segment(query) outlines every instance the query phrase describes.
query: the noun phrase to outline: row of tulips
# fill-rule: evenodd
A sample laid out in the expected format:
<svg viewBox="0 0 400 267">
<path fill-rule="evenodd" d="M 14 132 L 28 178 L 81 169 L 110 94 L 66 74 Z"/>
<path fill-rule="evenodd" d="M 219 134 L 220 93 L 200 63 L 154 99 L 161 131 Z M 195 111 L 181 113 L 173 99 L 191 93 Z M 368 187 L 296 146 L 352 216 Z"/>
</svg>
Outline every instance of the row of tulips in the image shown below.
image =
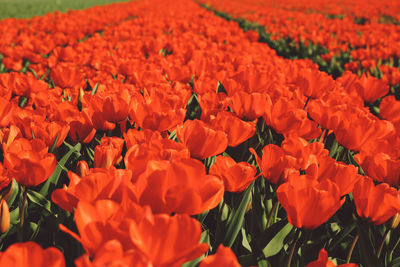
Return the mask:
<svg viewBox="0 0 400 267">
<path fill-rule="evenodd" d="M 0 57 L 2 64 L 0 71 L 5 69 L 18 71 L 27 69 L 29 63 L 38 63 L 43 61 L 54 49 L 63 47 L 77 42 L 94 34 L 98 34 L 108 26 L 122 21 L 134 17 L 135 11 L 135 5 L 131 3 L 122 3 L 99 7 L 94 7 L 84 10 L 70 11 L 66 13 L 57 12 L 48 14 L 42 17 L 35 17 L 31 19 L 16 19 L 12 18 L 0 20 Z"/>
<path fill-rule="evenodd" d="M 399 61 L 399 24 L 387 23 L 381 23 L 380 17 L 398 13 L 399 9 L 398 3 L 391 1 L 372 1 L 366 4 L 333 1 L 328 5 L 322 1 L 278 1 L 252 1 L 199 1 L 214 9 L 225 12 L 234 18 L 239 18 L 254 22 L 265 27 L 267 34 L 266 41 L 278 51 L 282 56 L 306 58 L 312 58 L 324 70 L 338 77 L 345 69 L 358 73 L 365 72 L 386 80 L 392 85 L 399 84 L 400 80 Z M 336 12 L 341 9 L 343 17 L 338 18 Z M 362 15 L 363 23 L 358 22 L 355 18 Z M 328 8 L 334 4 L 336 8 Z"/>
<path fill-rule="evenodd" d="M 355 262 L 364 265 L 396 264 L 399 258 L 397 219 L 400 207 L 398 171 L 399 167 L 398 102 L 390 93 L 386 82 L 369 76 L 360 77 L 349 72 L 336 80 L 321 71 L 309 60 L 288 60 L 280 57 L 266 45 L 258 42 L 258 33 L 243 32 L 236 23 L 224 20 L 189 0 L 172 1 L 144 0 L 128 4 L 135 17 L 129 20 L 117 20 L 104 27 L 102 34 L 95 34 L 82 41 L 55 48 L 38 62 L 31 62 L 27 73 L 7 72 L 0 75 L 0 140 L 2 144 L 1 187 L 1 246 L 0 263 L 23 266 L 28 263 L 37 265 L 116 266 L 240 266 L 278 266 L 289 265 L 330 266 L 334 264 L 327 256 L 334 257 L 337 264 Z M 373 115 L 367 105 L 381 99 L 380 109 Z"/>
</svg>

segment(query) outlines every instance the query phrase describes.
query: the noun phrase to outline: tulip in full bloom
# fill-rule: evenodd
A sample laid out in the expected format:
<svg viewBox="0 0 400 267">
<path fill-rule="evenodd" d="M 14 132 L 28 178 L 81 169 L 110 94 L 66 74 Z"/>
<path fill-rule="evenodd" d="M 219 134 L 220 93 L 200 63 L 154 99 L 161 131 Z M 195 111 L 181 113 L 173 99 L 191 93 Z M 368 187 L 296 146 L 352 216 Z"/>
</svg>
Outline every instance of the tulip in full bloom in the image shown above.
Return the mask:
<svg viewBox="0 0 400 267">
<path fill-rule="evenodd" d="M 51 247 L 46 249 L 42 249 L 37 243 L 29 241 L 25 243 L 16 243 L 12 245 L 4 252 L 0 252 L 0 266 L 7 266 L 30 267 L 45 267 L 49 266 L 56 267 L 65 267 L 65 262 L 63 254 L 56 247 Z"/>
<path fill-rule="evenodd" d="M 18 138 L 8 147 L 3 143 L 4 157 L 4 165 L 10 176 L 14 178 L 17 182 L 25 186 L 35 186 L 47 180 L 54 170 L 55 170 L 57 161 L 54 155 L 48 152 L 48 148 L 42 140 L 38 139 L 29 140 L 22 138 Z"/>
</svg>

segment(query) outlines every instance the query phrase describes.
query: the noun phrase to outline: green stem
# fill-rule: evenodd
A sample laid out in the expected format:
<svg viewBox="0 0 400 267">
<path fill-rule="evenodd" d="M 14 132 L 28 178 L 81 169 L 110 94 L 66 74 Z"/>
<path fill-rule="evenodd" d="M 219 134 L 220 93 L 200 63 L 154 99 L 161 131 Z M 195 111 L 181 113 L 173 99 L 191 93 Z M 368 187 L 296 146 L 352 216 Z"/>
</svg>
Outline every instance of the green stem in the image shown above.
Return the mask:
<svg viewBox="0 0 400 267">
<path fill-rule="evenodd" d="M 19 226 L 18 233 L 17 237 L 19 242 L 23 242 L 23 230 L 24 222 L 25 210 L 25 206 L 27 198 L 27 191 L 24 185 L 23 187 L 22 185 L 23 197 L 20 213 L 20 221 Z"/>
<path fill-rule="evenodd" d="M 277 208 L 279 204 L 279 201 L 276 201 L 273 206 L 271 210 L 266 224 L 266 228 L 267 228 L 271 225 L 273 214 L 274 216 L 275 211 Z"/>
<path fill-rule="evenodd" d="M 294 238 L 290 246 L 289 256 L 286 267 L 290 267 L 291 265 L 291 263 L 294 253 L 297 243 L 298 240 L 300 235 L 300 231 L 297 227 Z"/>
<path fill-rule="evenodd" d="M 357 242 L 359 238 L 359 234 L 357 234 L 354 238 L 351 244 L 350 248 L 348 252 L 348 254 L 346 258 L 346 263 L 350 263 L 350 260 L 354 249 Z"/>
<path fill-rule="evenodd" d="M 377 252 L 377 258 L 379 258 L 381 254 L 383 247 L 384 244 L 388 234 L 389 234 L 389 233 L 391 229 L 392 228 L 388 227 L 385 232 L 381 243 Z"/>
</svg>

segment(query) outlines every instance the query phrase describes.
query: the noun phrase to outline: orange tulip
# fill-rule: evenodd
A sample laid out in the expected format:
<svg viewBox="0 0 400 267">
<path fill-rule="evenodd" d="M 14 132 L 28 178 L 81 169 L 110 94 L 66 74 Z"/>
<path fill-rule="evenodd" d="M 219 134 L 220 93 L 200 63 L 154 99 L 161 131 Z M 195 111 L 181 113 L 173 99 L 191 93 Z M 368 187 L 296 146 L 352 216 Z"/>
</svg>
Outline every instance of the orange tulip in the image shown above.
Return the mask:
<svg viewBox="0 0 400 267">
<path fill-rule="evenodd" d="M 90 202 L 92 202 L 98 199 L 109 199 L 117 202 L 121 202 L 123 193 L 132 189 L 131 178 L 131 172 L 126 170 L 118 169 L 118 170 L 113 167 L 109 169 L 90 169 L 89 173 L 81 178 L 81 177 L 69 170 L 68 175 L 70 181 L 69 185 L 61 189 L 54 190 L 51 197 L 52 201 L 65 210 L 72 211 L 80 200 L 84 200 Z"/>
<path fill-rule="evenodd" d="M 82 72 L 78 70 L 75 66 L 66 64 L 64 65 L 59 65 L 55 68 L 52 69 L 50 76 L 55 84 L 56 85 L 62 88 L 70 88 L 83 87 L 85 83 L 84 78 Z"/>
<path fill-rule="evenodd" d="M 318 259 L 306 265 L 306 267 L 333 267 L 337 266 L 334 264 L 334 262 L 329 260 L 327 251 L 325 249 L 321 249 L 318 256 Z M 336 265 L 342 267 L 357 267 L 358 265 L 351 263 L 347 263 L 349 264 L 346 264 Z"/>
<path fill-rule="evenodd" d="M 147 216 L 136 224 L 132 224 L 129 230 L 129 234 L 133 243 L 137 246 L 138 249 L 153 266 L 166 266 L 177 267 L 188 261 L 195 259 L 205 253 L 208 249 L 208 245 L 203 243 L 199 243 L 201 232 L 201 227 L 198 221 L 185 214 L 179 214 L 171 217 L 163 214 L 153 216 Z"/>
<path fill-rule="evenodd" d="M 383 224 L 395 215 L 395 214 L 400 213 L 400 196 L 398 191 L 394 188 L 385 183 L 382 183 L 375 186 L 372 180 L 368 177 L 362 177 L 355 185 L 353 191 L 353 197 L 355 205 L 356 205 L 357 213 L 360 217 L 365 218 L 372 222 L 373 224 L 378 225 Z"/>
<path fill-rule="evenodd" d="M 190 158 L 178 158 L 168 161 L 151 161 L 147 163 L 146 169 L 138 178 L 135 184 L 136 188 L 136 196 L 140 205 L 149 205 L 152 209 L 153 213 L 184 213 L 194 215 L 214 208 L 222 199 L 224 192 L 224 185 L 220 178 L 212 175 L 207 175 L 204 166 L 200 161 Z"/>
<path fill-rule="evenodd" d="M 255 167 L 251 165 L 246 162 L 242 162 L 236 163 L 234 159 L 224 156 L 218 156 L 215 163 L 211 167 L 209 173 L 216 176 L 220 177 L 224 182 L 225 190 L 231 192 L 239 192 L 243 191 L 250 185 L 252 181 L 256 179 L 255 175 L 257 171 Z"/>
<path fill-rule="evenodd" d="M 12 245 L 4 252 L 0 252 L 0 266 L 7 266 L 30 267 L 45 267 L 49 266 L 60 267 L 65 267 L 65 262 L 63 254 L 56 247 L 51 247 L 46 249 L 42 249 L 37 243 L 29 241 L 25 243 L 16 243 Z"/>
<path fill-rule="evenodd" d="M 66 122 L 60 121 L 43 121 L 39 122 L 35 121 L 31 123 L 31 130 L 35 137 L 43 140 L 49 148 L 53 145 L 55 141 L 55 148 L 58 148 L 64 141 L 68 134 L 70 127 Z"/>
<path fill-rule="evenodd" d="M 386 82 L 382 79 L 378 79 L 372 76 L 368 76 L 368 78 L 365 74 L 357 81 L 353 85 L 361 97 L 367 102 L 371 103 L 375 102 L 378 98 L 385 96 L 389 91 L 389 87 Z"/>
<path fill-rule="evenodd" d="M 109 169 L 113 165 L 118 164 L 122 159 L 121 155 L 123 147 L 124 141 L 123 139 L 116 137 L 102 137 L 100 145 L 95 146 L 94 163 L 94 168 L 104 168 Z"/>
<path fill-rule="evenodd" d="M 114 259 L 118 261 L 139 263 L 139 266 L 179 266 L 204 254 L 208 249 L 208 244 L 199 244 L 201 233 L 200 223 L 186 214 L 170 216 L 165 214 L 153 215 L 148 208 L 144 208 L 132 203 L 123 206 L 109 200 L 98 200 L 92 204 L 85 201 L 80 201 L 75 212 L 75 220 L 80 236 L 60 225 L 60 228 L 74 237 L 81 242 L 87 253 L 84 257 L 77 260 L 80 266 L 93 266 L 90 262 L 89 257 L 95 262 L 112 262 L 110 252 L 115 252 Z"/>
<path fill-rule="evenodd" d="M 93 138 L 96 133 L 96 129 L 94 127 L 91 119 L 90 118 L 87 110 L 83 110 L 82 112 L 77 114 L 75 117 L 71 118 L 70 125 L 70 136 L 73 141 L 76 142 L 86 143 L 89 143 Z"/>
<path fill-rule="evenodd" d="M 188 120 L 182 126 L 177 128 L 177 134 L 178 138 L 190 151 L 192 157 L 200 159 L 204 159 L 224 152 L 228 145 L 228 140 L 227 135 L 223 132 L 212 128 L 205 123 L 199 120 Z"/>
<path fill-rule="evenodd" d="M 272 104 L 271 99 L 269 95 L 265 93 L 264 94 L 258 93 L 251 93 L 251 94 L 241 91 L 234 94 L 231 98 L 232 103 L 230 105 L 235 113 L 241 118 L 252 121 L 266 114 L 267 114 L 267 118 L 271 116 L 271 112 Z"/>
<path fill-rule="evenodd" d="M 2 199 L 0 205 L 0 231 L 2 234 L 7 232 L 9 228 L 10 224 L 10 214 L 8 205 L 6 200 Z"/>
<path fill-rule="evenodd" d="M 190 156 L 189 150 L 186 148 L 184 144 L 176 142 L 172 140 L 163 138 L 158 134 L 154 133 L 150 136 L 150 132 L 144 131 L 129 130 L 127 136 L 130 135 L 131 139 L 127 141 L 131 144 L 125 155 L 124 160 L 126 168 L 132 171 L 132 181 L 136 181 L 139 175 L 144 172 L 148 163 L 153 160 L 170 160 L 176 158 L 189 158 Z M 144 136 L 140 136 L 141 131 Z M 132 135 L 136 133 L 136 138 Z M 136 145 L 131 143 L 136 142 Z"/>
<path fill-rule="evenodd" d="M 54 170 L 55 170 L 57 161 L 54 155 L 47 152 L 48 148 L 42 140 L 38 139 L 29 140 L 22 138 L 18 138 L 8 147 L 3 144 L 4 156 L 4 166 L 8 171 L 10 176 L 12 176 L 19 183 L 25 186 L 35 186 L 47 180 Z"/>
<path fill-rule="evenodd" d="M 284 169 L 290 167 L 288 163 L 288 159 L 281 147 L 271 144 L 269 144 L 263 148 L 262 152 L 263 154 L 262 159 L 259 158 L 254 149 L 251 148 L 250 150 L 255 157 L 258 165 L 260 168 L 264 178 L 274 184 L 278 184 L 283 178 Z"/>
<path fill-rule="evenodd" d="M 296 79 L 295 83 L 299 88 L 300 91 L 306 96 L 312 98 L 318 98 L 322 96 L 325 92 L 331 90 L 335 87 L 335 83 L 332 77 L 321 71 L 312 69 L 302 69 L 298 75 L 297 79 Z"/>
<path fill-rule="evenodd" d="M 383 98 L 380 104 L 380 110 L 379 115 L 381 118 L 389 121 L 396 125 L 400 125 L 400 101 L 396 100 L 395 96 L 391 95 Z"/>
<path fill-rule="evenodd" d="M 216 254 L 205 257 L 201 262 L 199 266 L 200 267 L 211 267 L 215 266 L 224 267 L 239 267 L 241 266 L 238 261 L 236 256 L 231 249 L 231 248 L 220 245 L 217 250 Z"/>
<path fill-rule="evenodd" d="M 372 178 L 376 181 L 388 183 L 390 186 L 396 187 L 400 185 L 400 160 L 395 158 L 383 152 L 366 152 L 362 151 L 354 157 L 361 166 L 366 175 Z"/>
<path fill-rule="evenodd" d="M 319 183 L 318 181 L 305 175 L 301 175 L 297 174 L 291 174 L 288 178 L 288 182 L 280 185 L 277 190 L 277 196 L 279 201 L 286 211 L 289 222 L 295 227 L 307 229 L 315 229 L 328 220 L 341 206 L 344 202 L 344 199 L 340 201 L 340 194 L 339 189 L 336 184 L 328 180 L 325 180 Z"/>
<path fill-rule="evenodd" d="M 13 105 L 5 98 L 4 97 L 0 97 L 0 127 L 2 128 L 8 126 L 9 123 L 11 118 L 12 112 Z"/>
<path fill-rule="evenodd" d="M 243 121 L 237 117 L 231 112 L 223 112 L 218 113 L 215 119 L 210 121 L 210 125 L 215 129 L 223 131 L 227 134 L 228 141 L 228 145 L 232 147 L 237 146 L 253 136 L 256 130 L 256 126 L 254 122 L 247 122 Z"/>
<path fill-rule="evenodd" d="M 173 128 L 180 123 L 182 123 L 185 117 L 186 111 L 183 107 L 176 106 L 175 108 L 174 103 L 168 103 L 166 99 L 168 97 L 159 94 L 155 94 L 155 95 L 143 97 L 142 95 L 137 95 L 133 96 L 130 105 L 130 111 L 129 116 L 136 124 L 142 128 L 160 131 L 160 132 L 172 129 Z"/>
</svg>

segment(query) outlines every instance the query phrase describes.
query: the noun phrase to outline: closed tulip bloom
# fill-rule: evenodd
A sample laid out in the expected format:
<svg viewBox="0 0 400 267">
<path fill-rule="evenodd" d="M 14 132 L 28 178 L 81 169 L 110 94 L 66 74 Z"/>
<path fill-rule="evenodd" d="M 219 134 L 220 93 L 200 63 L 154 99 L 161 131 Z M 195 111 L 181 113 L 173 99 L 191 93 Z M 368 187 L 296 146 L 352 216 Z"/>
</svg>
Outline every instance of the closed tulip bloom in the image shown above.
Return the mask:
<svg viewBox="0 0 400 267">
<path fill-rule="evenodd" d="M 259 158 L 254 149 L 251 148 L 250 150 L 254 155 L 264 177 L 264 178 L 274 184 L 278 184 L 282 179 L 285 168 L 291 167 L 288 160 L 287 156 L 281 147 L 271 144 L 269 144 L 263 148 L 262 152 L 263 154 L 261 159 Z"/>
<path fill-rule="evenodd" d="M 177 134 L 178 138 L 190 151 L 192 157 L 200 159 L 204 159 L 224 152 L 228 145 L 228 140 L 227 136 L 223 131 L 215 130 L 202 121 L 198 120 L 189 120 L 184 123 L 182 127 L 177 127 Z"/>
<path fill-rule="evenodd" d="M 120 138 L 116 137 L 103 137 L 101 140 L 101 144 L 95 147 L 94 162 L 94 168 L 104 168 L 109 169 L 112 165 L 117 164 L 122 160 L 121 156 L 124 140 Z"/>
<path fill-rule="evenodd" d="M 29 140 L 22 138 L 18 138 L 7 148 L 3 143 L 4 157 L 4 165 L 10 176 L 14 178 L 19 183 L 25 186 L 35 186 L 47 180 L 54 170 L 55 170 L 57 161 L 54 155 L 48 152 L 48 148 L 42 140 L 38 139 Z"/>
<path fill-rule="evenodd" d="M 375 186 L 373 181 L 368 177 L 364 177 L 355 184 L 353 191 L 353 197 L 355 205 L 356 205 L 357 213 L 360 217 L 368 219 L 371 222 L 376 225 L 379 225 L 384 223 L 390 219 L 395 215 L 400 212 L 400 196 L 398 191 L 394 188 L 385 183 L 382 183 Z"/>
<path fill-rule="evenodd" d="M 3 199 L 2 198 L 0 205 L 0 231 L 1 233 L 5 233 L 8 231 L 10 224 L 10 217 L 9 208 L 6 201 Z"/>
<path fill-rule="evenodd" d="M 328 220 L 341 206 L 344 202 L 344 199 L 340 201 L 340 192 L 338 186 L 329 180 L 325 180 L 321 182 L 318 181 L 305 175 L 293 174 L 289 176 L 288 181 L 287 182 L 279 186 L 277 190 L 277 196 L 279 201 L 286 211 L 289 223 L 296 227 L 310 230 L 318 227 Z"/>
</svg>

